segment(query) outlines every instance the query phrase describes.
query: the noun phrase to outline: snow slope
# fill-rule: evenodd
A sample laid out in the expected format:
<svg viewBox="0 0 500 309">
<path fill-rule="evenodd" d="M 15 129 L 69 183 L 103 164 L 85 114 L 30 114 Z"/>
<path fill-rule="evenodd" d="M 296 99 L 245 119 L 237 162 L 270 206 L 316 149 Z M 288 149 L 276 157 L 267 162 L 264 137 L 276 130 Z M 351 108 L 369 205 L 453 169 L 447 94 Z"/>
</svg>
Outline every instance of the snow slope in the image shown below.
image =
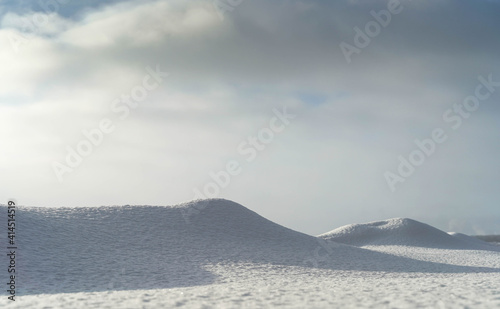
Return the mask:
<svg viewBox="0 0 500 309">
<path fill-rule="evenodd" d="M 350 296 L 356 287 L 363 289 L 378 282 L 379 290 L 373 290 L 374 301 L 387 293 L 387 285 L 404 285 L 413 278 L 420 278 L 422 283 L 439 278 L 451 278 L 456 282 L 475 282 L 471 276 L 481 276 L 473 289 L 488 290 L 489 283 L 499 279 L 500 267 L 500 253 L 462 236 L 452 236 L 429 226 L 409 219 L 394 219 L 378 223 L 344 227 L 318 237 L 297 232 L 272 222 L 239 204 L 224 199 L 214 199 L 173 206 L 125 206 L 90 208 L 50 208 L 20 207 L 16 213 L 18 250 L 17 263 L 18 303 L 6 302 L 6 292 L 0 291 L 0 307 L 38 308 L 43 306 L 67 308 L 98 308 L 189 307 L 237 307 L 245 303 L 249 307 L 269 307 L 280 306 L 302 308 L 311 302 L 319 307 L 346 306 L 349 299 L 354 303 L 358 302 Z M 360 248 L 355 246 L 375 243 L 433 248 L 432 254 L 408 247 L 402 251 Z M 0 206 L 1 220 L 5 220 L 6 208 Z M 1 237 L 0 248 L 6 248 L 6 239 Z M 488 296 L 488 305 L 496 301 Z M 307 295 L 319 295 L 319 300 Z M 199 292 L 205 296 L 198 298 Z"/>
<path fill-rule="evenodd" d="M 315 238 L 280 226 L 233 202 L 225 200 L 211 200 L 199 215 L 192 215 L 188 224 L 181 215 L 184 208 L 194 206 L 188 204 L 175 207 L 135 206 L 86 208 L 20 208 L 17 214 L 18 226 L 19 267 L 20 279 L 23 283 L 21 293 L 29 294 L 131 289 L 163 288 L 207 284 L 214 280 L 214 275 L 200 267 L 207 263 L 213 263 L 225 260 L 254 261 L 265 263 L 299 264 L 303 262 L 306 253 L 314 249 Z"/>
<path fill-rule="evenodd" d="M 463 234 L 453 233 L 449 234 L 444 232 L 429 225 L 407 218 L 395 218 L 389 220 L 373 222 L 362 224 L 353 224 L 341 227 L 319 236 L 320 238 L 341 243 L 357 246 L 365 246 L 398 245 L 430 248 L 453 249 L 476 250 L 497 250 L 498 248 L 480 240 Z"/>
</svg>

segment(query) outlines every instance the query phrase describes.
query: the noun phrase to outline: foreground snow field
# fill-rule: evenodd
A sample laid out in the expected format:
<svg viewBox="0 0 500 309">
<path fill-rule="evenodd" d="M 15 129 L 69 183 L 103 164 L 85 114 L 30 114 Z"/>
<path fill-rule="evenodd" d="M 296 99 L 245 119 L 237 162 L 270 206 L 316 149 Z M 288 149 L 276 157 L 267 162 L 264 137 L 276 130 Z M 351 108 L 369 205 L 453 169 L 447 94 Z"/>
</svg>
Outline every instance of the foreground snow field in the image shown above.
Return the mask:
<svg viewBox="0 0 500 309">
<path fill-rule="evenodd" d="M 500 247 L 460 234 L 448 234 L 425 224 L 409 219 L 398 219 L 346 226 L 316 237 L 297 232 L 278 225 L 236 203 L 225 200 L 208 200 L 170 207 L 134 206 L 90 208 L 19 208 L 17 215 L 17 237 L 18 245 L 16 302 L 9 301 L 4 288 L 0 295 L 0 308 L 170 308 L 175 307 L 198 308 L 270 307 L 305 308 L 360 307 L 398 308 L 405 307 L 462 308 L 500 308 Z M 6 248 L 6 240 L 1 238 L 0 247 Z M 2 206 L 1 217 L 6 216 L 6 209 Z M 4 282 L 8 274 L 5 270 L 1 277 Z"/>
</svg>

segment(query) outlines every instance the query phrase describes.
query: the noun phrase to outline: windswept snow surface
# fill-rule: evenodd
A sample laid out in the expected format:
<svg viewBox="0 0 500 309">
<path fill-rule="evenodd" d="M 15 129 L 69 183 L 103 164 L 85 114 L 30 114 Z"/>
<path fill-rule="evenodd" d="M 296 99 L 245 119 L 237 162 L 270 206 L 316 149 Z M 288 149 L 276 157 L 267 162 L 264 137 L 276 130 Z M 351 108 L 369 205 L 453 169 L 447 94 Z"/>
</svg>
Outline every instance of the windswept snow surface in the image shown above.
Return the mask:
<svg viewBox="0 0 500 309">
<path fill-rule="evenodd" d="M 384 308 L 390 307 L 487 308 L 500 307 L 500 248 L 461 234 L 451 235 L 419 222 L 408 219 L 393 219 L 380 222 L 343 227 L 316 237 L 297 232 L 274 223 L 238 204 L 227 200 L 216 199 L 193 202 L 170 207 L 152 206 L 131 206 L 88 208 L 43 208 L 19 207 L 16 216 L 16 236 L 18 251 L 16 262 L 16 302 L 8 301 L 6 290 L 0 291 L 0 307 L 39 308 L 167 308 L 177 307 L 194 308 L 276 307 L 299 308 L 365 307 Z M 2 221 L 6 221 L 6 207 L 0 208 Z M 0 248 L 6 248 L 6 237 L 1 237 Z M 5 270 L 1 276 L 3 285 L 8 282 Z"/>
</svg>

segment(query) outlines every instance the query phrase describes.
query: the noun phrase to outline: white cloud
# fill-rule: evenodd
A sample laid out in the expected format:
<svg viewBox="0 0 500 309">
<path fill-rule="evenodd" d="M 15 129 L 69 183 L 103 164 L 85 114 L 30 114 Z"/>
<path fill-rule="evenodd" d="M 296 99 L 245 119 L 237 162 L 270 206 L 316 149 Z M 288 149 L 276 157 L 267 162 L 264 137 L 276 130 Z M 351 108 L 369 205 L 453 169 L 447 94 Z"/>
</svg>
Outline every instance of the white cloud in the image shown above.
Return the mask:
<svg viewBox="0 0 500 309">
<path fill-rule="evenodd" d="M 207 3 L 200 1 L 181 6 L 168 2 L 156 2 L 139 5 L 135 4 L 120 5 L 108 8 L 103 11 L 89 14 L 75 27 L 61 34 L 60 38 L 64 43 L 85 48 L 97 48 L 112 47 L 117 45 L 134 47 L 151 45 L 164 40 L 170 36 L 176 38 L 189 38 L 208 34 L 222 25 Z"/>
</svg>

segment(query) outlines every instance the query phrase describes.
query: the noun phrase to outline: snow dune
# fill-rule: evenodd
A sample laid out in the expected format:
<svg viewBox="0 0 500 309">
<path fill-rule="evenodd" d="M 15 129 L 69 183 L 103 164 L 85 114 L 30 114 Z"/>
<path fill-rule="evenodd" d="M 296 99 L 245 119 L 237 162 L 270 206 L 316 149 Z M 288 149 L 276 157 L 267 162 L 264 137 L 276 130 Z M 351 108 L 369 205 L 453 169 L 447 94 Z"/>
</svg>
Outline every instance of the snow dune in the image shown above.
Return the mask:
<svg viewBox="0 0 500 309">
<path fill-rule="evenodd" d="M 498 273 L 499 269 L 492 267 L 473 267 L 426 261 L 355 247 L 366 244 L 382 244 L 469 249 L 478 249 L 482 244 L 464 241 L 463 237 L 455 237 L 424 224 L 408 219 L 394 219 L 382 222 L 344 227 L 318 237 L 307 235 L 279 225 L 234 202 L 221 199 L 215 199 L 174 206 L 125 206 L 90 208 L 50 208 L 20 207 L 17 212 L 18 268 L 19 295 L 176 288 L 208 285 L 218 282 L 220 276 L 209 269 L 215 265 L 232 265 L 239 263 L 277 267 L 300 267 L 302 274 L 319 269 L 349 271 L 405 273 L 409 272 L 430 273 Z M 6 248 L 5 239 L 1 237 L 0 246 Z M 190 213 L 189 220 L 185 221 L 185 213 Z M 2 217 L 6 212 L 3 205 L 1 211 Z"/>
<path fill-rule="evenodd" d="M 318 236 L 323 239 L 355 246 L 375 246 L 390 245 L 407 246 L 431 248 L 450 249 L 477 250 L 490 250 L 495 252 L 498 248 L 478 239 L 459 233 L 446 233 L 429 225 L 407 218 L 396 218 L 388 220 L 373 222 L 362 224 L 353 224 L 341 227 Z"/>
</svg>

